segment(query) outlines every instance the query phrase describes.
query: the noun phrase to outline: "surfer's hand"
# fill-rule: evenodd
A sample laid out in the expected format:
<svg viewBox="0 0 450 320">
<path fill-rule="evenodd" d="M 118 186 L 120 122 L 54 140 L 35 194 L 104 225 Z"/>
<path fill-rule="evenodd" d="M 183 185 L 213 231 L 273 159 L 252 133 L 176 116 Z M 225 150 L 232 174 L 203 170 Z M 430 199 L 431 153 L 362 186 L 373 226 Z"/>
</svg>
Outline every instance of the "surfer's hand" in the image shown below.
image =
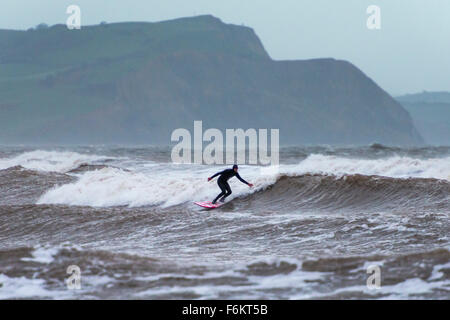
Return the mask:
<svg viewBox="0 0 450 320">
<path fill-rule="evenodd" d="M 208 181 L 211 181 L 211 177 L 208 177 Z"/>
<path fill-rule="evenodd" d="M 254 185 L 250 183 L 248 185 L 249 187 L 253 187 Z"/>
</svg>

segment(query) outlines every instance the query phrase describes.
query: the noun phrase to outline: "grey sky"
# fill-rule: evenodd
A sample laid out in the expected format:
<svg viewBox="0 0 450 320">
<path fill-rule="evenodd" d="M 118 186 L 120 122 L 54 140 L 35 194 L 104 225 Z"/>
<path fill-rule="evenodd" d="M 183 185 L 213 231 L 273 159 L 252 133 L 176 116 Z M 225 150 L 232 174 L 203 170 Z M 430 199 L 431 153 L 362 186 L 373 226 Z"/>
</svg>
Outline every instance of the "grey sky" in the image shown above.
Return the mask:
<svg viewBox="0 0 450 320">
<path fill-rule="evenodd" d="M 450 90 L 450 0 L 444 0 L 302 0 L 220 0 L 164 0 L 160 1 L 146 0 L 16 0 L 0 3 L 0 29 L 26 29 L 41 22 L 50 24 L 65 23 L 67 18 L 66 9 L 71 4 L 80 5 L 83 25 L 97 24 L 101 21 L 113 22 L 126 21 L 157 21 L 201 14 L 212 14 L 227 23 L 242 24 L 252 27 L 260 38 L 273 59 L 305 59 L 321 57 L 331 57 L 348 60 L 357 66 L 387 91 L 394 95 L 425 90 L 430 91 Z M 366 26 L 367 15 L 366 8 L 373 4 L 381 7 L 381 30 L 368 30 Z"/>
</svg>

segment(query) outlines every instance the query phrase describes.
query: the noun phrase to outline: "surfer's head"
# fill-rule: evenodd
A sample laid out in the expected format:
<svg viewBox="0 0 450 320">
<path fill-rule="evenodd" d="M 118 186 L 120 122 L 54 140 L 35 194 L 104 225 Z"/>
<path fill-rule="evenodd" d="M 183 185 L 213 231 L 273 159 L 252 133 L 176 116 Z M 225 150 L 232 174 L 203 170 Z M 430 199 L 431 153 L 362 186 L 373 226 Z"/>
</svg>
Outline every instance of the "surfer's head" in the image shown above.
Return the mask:
<svg viewBox="0 0 450 320">
<path fill-rule="evenodd" d="M 238 165 L 234 164 L 236 165 L 233 165 L 233 169 L 236 173 L 238 170 Z"/>
</svg>

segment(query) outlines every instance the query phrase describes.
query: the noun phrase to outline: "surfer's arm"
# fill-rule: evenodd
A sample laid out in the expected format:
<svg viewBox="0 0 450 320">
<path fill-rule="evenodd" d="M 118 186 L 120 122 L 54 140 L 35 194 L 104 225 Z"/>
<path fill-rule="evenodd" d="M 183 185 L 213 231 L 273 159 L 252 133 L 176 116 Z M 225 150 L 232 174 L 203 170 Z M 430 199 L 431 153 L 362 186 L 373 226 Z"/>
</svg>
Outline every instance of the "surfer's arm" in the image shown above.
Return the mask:
<svg viewBox="0 0 450 320">
<path fill-rule="evenodd" d="M 236 176 L 241 182 L 250 186 L 251 184 L 246 181 L 237 173 L 236 172 Z"/>
<path fill-rule="evenodd" d="M 218 172 L 212 176 L 208 178 L 208 181 L 211 180 L 217 176 L 223 173 L 225 171 L 221 171 L 219 172 Z"/>
</svg>

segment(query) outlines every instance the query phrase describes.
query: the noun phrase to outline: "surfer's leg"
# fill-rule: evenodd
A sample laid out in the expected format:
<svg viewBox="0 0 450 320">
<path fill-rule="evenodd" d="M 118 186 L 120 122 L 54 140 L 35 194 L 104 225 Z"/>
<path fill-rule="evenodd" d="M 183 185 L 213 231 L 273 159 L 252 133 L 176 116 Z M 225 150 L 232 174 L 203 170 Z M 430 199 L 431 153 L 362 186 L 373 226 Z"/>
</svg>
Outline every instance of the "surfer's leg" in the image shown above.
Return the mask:
<svg viewBox="0 0 450 320">
<path fill-rule="evenodd" d="M 226 191 L 225 193 L 220 200 L 222 202 L 224 202 L 226 197 L 227 197 L 232 194 L 231 188 L 230 187 L 228 183 L 226 182 L 225 181 L 225 186 L 224 186 Z"/>
<path fill-rule="evenodd" d="M 217 200 L 226 194 L 226 187 L 219 179 L 218 181 L 218 186 L 220 187 L 221 191 L 221 192 L 212 202 L 214 205 L 217 201 Z"/>
</svg>

